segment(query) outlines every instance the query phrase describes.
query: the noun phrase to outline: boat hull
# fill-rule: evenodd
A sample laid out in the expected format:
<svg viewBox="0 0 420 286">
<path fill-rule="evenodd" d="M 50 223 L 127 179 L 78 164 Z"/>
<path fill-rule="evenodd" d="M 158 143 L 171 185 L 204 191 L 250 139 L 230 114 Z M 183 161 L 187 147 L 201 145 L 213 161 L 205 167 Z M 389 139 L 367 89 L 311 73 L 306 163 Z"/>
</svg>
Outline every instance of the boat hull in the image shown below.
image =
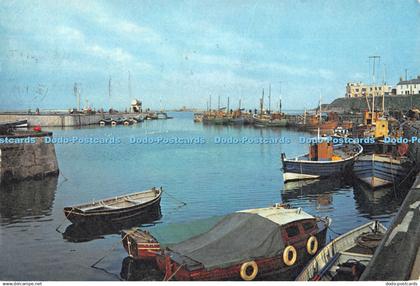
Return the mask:
<svg viewBox="0 0 420 286">
<path fill-rule="evenodd" d="M 350 172 L 354 162 L 354 159 L 338 161 L 318 162 L 310 162 L 290 160 L 283 159 L 283 174 L 284 182 L 291 181 L 306 179 L 311 179 L 328 177 L 339 174 Z"/>
<path fill-rule="evenodd" d="M 373 190 L 392 185 L 400 182 L 407 174 L 409 170 L 409 164 L 405 164 L 400 160 L 392 158 L 388 156 L 370 155 L 365 155 L 360 157 L 355 161 L 353 169 L 353 173 L 356 178 L 367 185 Z"/>
<path fill-rule="evenodd" d="M 340 174 L 351 173 L 355 159 L 363 152 L 363 147 L 358 144 L 340 144 L 338 145 L 334 145 L 334 153 L 340 155 L 330 160 L 320 160 L 314 161 L 310 160 L 309 154 L 308 154 L 291 159 L 287 159 L 284 153 L 281 154 L 281 159 L 283 167 L 283 176 L 284 182 L 308 179 L 313 179 L 329 177 Z"/>
<path fill-rule="evenodd" d="M 242 264 L 240 264 L 224 268 L 218 268 L 209 270 L 205 270 L 204 268 L 189 270 L 185 267 L 169 259 L 169 256 L 160 255 L 156 255 L 156 263 L 159 269 L 163 272 L 170 271 L 173 275 L 172 279 L 179 281 L 208 281 L 231 280 L 241 280 L 240 271 Z M 290 279 L 290 277 L 296 277 L 302 267 L 313 257 L 307 253 L 306 246 L 306 240 L 301 243 L 297 243 L 295 246 L 297 253 L 298 261 L 292 266 L 288 266 L 284 264 L 282 255 L 276 256 L 269 258 L 256 259 L 254 260 L 258 266 L 258 277 L 273 275 L 279 276 L 285 279 Z M 325 245 L 327 228 L 325 228 L 313 236 L 317 238 L 320 248 Z"/>
<path fill-rule="evenodd" d="M 323 271 L 328 270 L 328 265 L 332 265 L 335 259 L 340 259 L 336 256 L 341 253 L 348 254 L 345 252 L 353 250 L 353 257 L 357 257 L 361 260 L 365 260 L 369 261 L 373 254 L 375 248 L 366 248 L 361 251 L 357 247 L 356 239 L 361 235 L 368 233 L 372 233 L 376 230 L 383 234 L 386 232 L 386 228 L 378 222 L 373 221 L 356 228 L 336 238 L 324 247 L 306 266 L 301 273 L 297 276 L 296 281 L 329 280 Z"/>
<path fill-rule="evenodd" d="M 91 212 L 82 211 L 77 207 L 64 207 L 64 213 L 66 218 L 75 224 L 116 224 L 132 219 L 137 218 L 140 216 L 147 216 L 156 213 L 157 210 L 159 210 L 162 191 L 160 189 L 158 195 L 153 199 L 143 204 L 140 204 L 129 207 L 110 210 L 102 210 Z"/>
</svg>

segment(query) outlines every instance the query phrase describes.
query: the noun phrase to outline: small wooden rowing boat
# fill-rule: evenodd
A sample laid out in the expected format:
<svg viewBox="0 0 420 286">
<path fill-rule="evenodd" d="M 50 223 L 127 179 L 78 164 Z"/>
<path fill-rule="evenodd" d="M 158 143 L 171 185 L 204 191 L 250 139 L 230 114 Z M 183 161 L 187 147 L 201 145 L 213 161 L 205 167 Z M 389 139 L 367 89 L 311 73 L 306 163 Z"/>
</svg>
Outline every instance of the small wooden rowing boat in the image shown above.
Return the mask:
<svg viewBox="0 0 420 286">
<path fill-rule="evenodd" d="M 356 228 L 338 237 L 325 246 L 306 266 L 296 279 L 298 281 L 339 281 L 358 280 L 371 259 L 376 248 L 384 236 L 386 229 L 383 225 L 376 221 L 373 221 Z"/>
<path fill-rule="evenodd" d="M 151 212 L 156 208 L 160 206 L 160 202 L 162 193 L 162 188 L 158 189 L 154 187 L 152 189 L 142 192 L 135 193 L 102 200 L 86 204 L 78 205 L 64 208 L 64 212 L 67 219 L 74 223 L 97 223 L 101 222 L 112 223 L 117 223 L 143 214 L 146 215 Z"/>
</svg>

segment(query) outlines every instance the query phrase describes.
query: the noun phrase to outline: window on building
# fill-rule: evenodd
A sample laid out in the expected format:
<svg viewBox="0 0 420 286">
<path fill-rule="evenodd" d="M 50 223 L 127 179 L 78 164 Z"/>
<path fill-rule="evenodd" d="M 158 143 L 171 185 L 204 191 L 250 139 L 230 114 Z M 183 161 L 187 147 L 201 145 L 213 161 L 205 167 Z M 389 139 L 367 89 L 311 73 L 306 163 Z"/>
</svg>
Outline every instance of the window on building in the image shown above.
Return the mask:
<svg viewBox="0 0 420 286">
<path fill-rule="evenodd" d="M 359 92 L 359 89 L 354 90 L 357 92 Z"/>
<path fill-rule="evenodd" d="M 379 91 L 380 90 L 383 88 L 379 87 Z"/>
</svg>

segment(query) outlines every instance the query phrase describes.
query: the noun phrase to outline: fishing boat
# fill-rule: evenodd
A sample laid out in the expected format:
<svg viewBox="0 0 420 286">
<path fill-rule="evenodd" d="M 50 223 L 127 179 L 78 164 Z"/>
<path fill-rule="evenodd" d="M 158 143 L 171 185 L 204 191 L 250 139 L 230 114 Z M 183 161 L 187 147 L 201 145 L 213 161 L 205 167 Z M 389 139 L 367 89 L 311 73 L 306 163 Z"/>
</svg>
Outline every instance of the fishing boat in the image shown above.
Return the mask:
<svg viewBox="0 0 420 286">
<path fill-rule="evenodd" d="M 356 228 L 338 237 L 329 243 L 312 259 L 298 276 L 295 281 L 351 281 L 358 280 L 371 259 L 376 248 L 381 241 L 386 231 L 385 227 L 377 221 L 373 221 Z"/>
<path fill-rule="evenodd" d="M 103 222 L 108 223 L 116 223 L 133 217 L 137 217 L 142 214 L 146 215 L 151 212 L 156 208 L 160 206 L 161 197 L 163 190 L 154 187 L 151 189 L 146 191 L 129 194 L 106 199 L 86 204 L 72 206 L 64 208 L 64 213 L 67 219 L 74 223 L 99 223 Z"/>
<path fill-rule="evenodd" d="M 397 156 L 395 157 L 390 154 L 383 154 L 385 153 L 378 154 L 372 153 L 374 154 L 365 154 L 358 157 L 353 166 L 353 172 L 354 176 L 373 190 L 397 184 L 401 182 L 408 174 L 412 166 L 411 161 L 405 156 Z"/>
<path fill-rule="evenodd" d="M 197 123 L 203 122 L 203 118 L 204 114 L 202 113 L 194 113 L 194 122 Z"/>
<path fill-rule="evenodd" d="M 165 280 L 173 279 L 178 280 L 252 280 L 275 272 L 281 274 L 289 274 L 294 272 L 310 260 L 325 243 L 326 232 L 331 220 L 327 218 L 321 218 L 312 216 L 299 208 L 293 209 L 283 205 L 277 204 L 273 207 L 244 210 L 226 216 L 208 231 L 178 243 L 168 246 L 156 254 L 156 263 L 159 270 L 165 273 Z"/>
<path fill-rule="evenodd" d="M 276 114 L 270 114 L 272 115 L 265 114 L 263 115 L 255 115 L 253 116 L 254 122 L 255 125 L 261 127 L 283 127 L 287 126 L 288 122 L 288 120 L 287 119 L 282 117 L 283 116 L 276 116 Z"/>
<path fill-rule="evenodd" d="M 287 159 L 285 153 L 280 154 L 283 167 L 283 178 L 285 182 L 296 180 L 315 179 L 317 178 L 328 177 L 338 174 L 346 173 L 351 171 L 355 159 L 362 153 L 363 149 L 360 144 L 352 143 L 333 144 L 331 137 L 322 137 L 311 140 L 315 142 L 309 145 L 309 153 L 304 155 L 298 156 L 292 159 Z"/>
<path fill-rule="evenodd" d="M 112 119 L 110 118 L 103 118 L 105 119 L 101 119 L 99 122 L 100 126 L 111 125 Z"/>
</svg>

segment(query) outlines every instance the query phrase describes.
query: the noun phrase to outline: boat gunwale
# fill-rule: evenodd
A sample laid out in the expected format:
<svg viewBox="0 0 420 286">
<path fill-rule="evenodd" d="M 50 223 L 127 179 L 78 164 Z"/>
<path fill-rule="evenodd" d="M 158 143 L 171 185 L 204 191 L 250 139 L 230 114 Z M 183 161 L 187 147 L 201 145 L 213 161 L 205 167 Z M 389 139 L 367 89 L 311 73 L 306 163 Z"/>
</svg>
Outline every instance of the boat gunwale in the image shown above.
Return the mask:
<svg viewBox="0 0 420 286">
<path fill-rule="evenodd" d="M 115 198 L 110 198 L 99 201 L 91 204 L 79 205 L 64 207 L 64 212 L 74 213 L 75 214 L 85 216 L 92 216 L 104 214 L 123 213 L 128 211 L 132 211 L 133 209 L 141 207 L 141 208 L 146 207 L 155 203 L 158 199 L 159 201 L 164 190 L 158 189 L 151 189 L 146 191 L 134 193 L 122 196 Z M 158 191 L 158 193 L 150 200 L 143 203 L 139 203 L 128 207 L 124 207 L 112 209 L 96 211 L 89 212 L 82 209 L 79 207 L 86 206 L 91 206 L 94 204 L 98 204 L 98 208 L 103 207 L 107 207 L 99 204 L 112 199 L 114 201 L 118 199 L 123 199 L 126 197 L 134 195 L 140 193 L 145 193 L 154 191 Z"/>
<path fill-rule="evenodd" d="M 303 276 L 308 276 L 307 272 L 311 269 L 314 270 L 314 275 L 319 271 L 326 265 L 320 266 L 318 258 L 323 258 L 327 257 L 332 247 L 334 252 L 335 251 L 333 247 L 339 241 L 354 234 L 355 233 L 364 229 L 368 229 L 372 230 L 372 227 L 376 226 L 374 225 L 378 223 L 378 229 L 385 233 L 387 230 L 385 226 L 378 221 L 371 221 L 340 235 L 325 245 L 313 258 L 313 259 L 308 262 L 304 268 L 296 278 L 295 281 L 311 281 L 309 280 L 305 280 Z M 338 250 L 334 253 L 341 253 L 346 252 L 346 250 L 342 251 Z M 328 258 L 332 260 L 332 257 Z M 328 263 L 328 259 L 326 263 Z"/>
</svg>

